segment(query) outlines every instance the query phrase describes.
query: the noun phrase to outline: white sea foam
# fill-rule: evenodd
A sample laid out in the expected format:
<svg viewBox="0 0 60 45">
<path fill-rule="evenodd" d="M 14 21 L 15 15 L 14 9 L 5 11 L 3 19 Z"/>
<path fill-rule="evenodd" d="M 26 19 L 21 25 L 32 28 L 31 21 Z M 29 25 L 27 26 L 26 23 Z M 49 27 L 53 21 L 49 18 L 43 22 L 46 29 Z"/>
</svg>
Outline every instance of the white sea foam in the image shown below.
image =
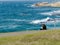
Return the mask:
<svg viewBox="0 0 60 45">
<path fill-rule="evenodd" d="M 3 25 L 1 26 L 0 27 L 2 29 L 10 29 L 15 28 L 21 25 Z"/>
<path fill-rule="evenodd" d="M 34 20 L 31 22 L 29 22 L 35 24 L 40 23 L 40 20 Z"/>
<path fill-rule="evenodd" d="M 48 21 L 46 20 L 50 18 L 46 18 L 47 19 L 38 20 L 34 20 L 31 22 L 29 23 L 37 24 L 43 22 L 45 22 Z"/>
<path fill-rule="evenodd" d="M 35 6 L 33 3 L 32 5 L 29 6 L 32 7 L 37 7 L 39 6 Z"/>
<path fill-rule="evenodd" d="M 60 17 L 60 10 L 56 10 L 56 11 L 47 12 L 41 13 L 40 14 L 46 15 L 50 15 L 50 16 L 54 15 L 58 16 L 59 15 Z"/>
<path fill-rule="evenodd" d="M 18 27 L 18 25 L 8 25 L 8 29 L 14 28 Z"/>
<path fill-rule="evenodd" d="M 24 19 L 5 19 L 3 20 L 12 21 L 27 21 Z"/>
<path fill-rule="evenodd" d="M 45 13 L 41 13 L 39 14 L 47 15 L 51 16 L 52 14 L 52 12 L 43 12 Z"/>
<path fill-rule="evenodd" d="M 24 4 L 28 7 L 33 7 L 32 4 Z"/>
<path fill-rule="evenodd" d="M 29 23 L 34 24 L 46 23 L 50 23 L 59 22 L 60 20 L 56 19 L 54 19 L 47 17 L 47 18 L 40 20 L 34 20 Z"/>
<path fill-rule="evenodd" d="M 31 7 L 37 7 L 35 5 L 31 5 Z"/>
</svg>

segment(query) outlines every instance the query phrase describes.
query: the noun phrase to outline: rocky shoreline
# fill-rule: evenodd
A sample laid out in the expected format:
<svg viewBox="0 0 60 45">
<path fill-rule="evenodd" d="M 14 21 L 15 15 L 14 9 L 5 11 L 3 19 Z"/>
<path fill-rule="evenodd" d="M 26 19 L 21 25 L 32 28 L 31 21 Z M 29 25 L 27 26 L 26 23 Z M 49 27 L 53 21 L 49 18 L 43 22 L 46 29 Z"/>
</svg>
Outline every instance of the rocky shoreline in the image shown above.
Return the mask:
<svg viewBox="0 0 60 45">
<path fill-rule="evenodd" d="M 41 2 L 43 3 L 38 3 L 31 5 L 33 6 L 42 7 L 43 6 L 47 6 L 56 7 L 60 7 L 60 2 L 49 3 L 47 2 Z"/>
</svg>

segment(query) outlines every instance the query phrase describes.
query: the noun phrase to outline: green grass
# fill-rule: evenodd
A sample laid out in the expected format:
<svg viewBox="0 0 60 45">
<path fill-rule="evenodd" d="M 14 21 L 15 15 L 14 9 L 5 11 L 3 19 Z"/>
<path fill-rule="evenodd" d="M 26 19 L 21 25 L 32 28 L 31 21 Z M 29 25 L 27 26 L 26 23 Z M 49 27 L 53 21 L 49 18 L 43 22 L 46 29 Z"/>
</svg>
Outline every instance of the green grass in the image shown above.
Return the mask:
<svg viewBox="0 0 60 45">
<path fill-rule="evenodd" d="M 40 31 L 32 34 L 18 35 L 14 36 L 10 36 L 0 37 L 0 45 L 60 45 L 60 30 L 42 30 L 44 31 Z"/>
</svg>

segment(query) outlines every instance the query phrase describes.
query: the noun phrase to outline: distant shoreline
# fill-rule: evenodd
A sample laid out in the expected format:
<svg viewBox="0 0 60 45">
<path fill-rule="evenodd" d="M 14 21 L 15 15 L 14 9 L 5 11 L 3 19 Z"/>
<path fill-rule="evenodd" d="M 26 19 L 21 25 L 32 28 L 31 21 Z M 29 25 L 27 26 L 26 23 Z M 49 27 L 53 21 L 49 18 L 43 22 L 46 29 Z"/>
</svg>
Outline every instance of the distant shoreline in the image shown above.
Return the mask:
<svg viewBox="0 0 60 45">
<path fill-rule="evenodd" d="M 43 3 L 38 3 L 31 5 L 34 6 L 41 7 L 45 6 L 56 7 L 60 7 L 60 2 L 49 3 L 47 2 L 41 2 Z"/>
</svg>

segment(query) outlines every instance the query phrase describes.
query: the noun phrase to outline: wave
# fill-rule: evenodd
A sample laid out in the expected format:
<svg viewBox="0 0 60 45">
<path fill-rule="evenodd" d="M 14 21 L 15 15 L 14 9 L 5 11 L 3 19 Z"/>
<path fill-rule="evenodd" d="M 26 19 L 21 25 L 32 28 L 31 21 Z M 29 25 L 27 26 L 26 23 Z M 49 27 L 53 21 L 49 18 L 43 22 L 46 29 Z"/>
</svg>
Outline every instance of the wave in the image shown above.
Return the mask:
<svg viewBox="0 0 60 45">
<path fill-rule="evenodd" d="M 29 21 L 31 20 L 21 19 L 1 19 L 0 21 L 19 21 L 17 22 L 25 21 Z"/>
<path fill-rule="evenodd" d="M 39 14 L 45 15 L 49 15 L 50 16 L 55 15 L 56 16 L 60 16 L 60 10 L 56 10 L 56 11 L 47 12 L 41 13 Z"/>
<path fill-rule="evenodd" d="M 4 20 L 11 21 L 27 21 L 25 19 L 21 20 L 22 19 L 6 19 Z"/>
<path fill-rule="evenodd" d="M 34 20 L 31 22 L 29 23 L 37 24 L 42 22 L 46 22 L 48 18 L 49 20 L 49 18 L 48 16 L 46 19 L 38 20 Z"/>
<path fill-rule="evenodd" d="M 50 24 L 48 23 L 60 22 L 60 19 L 54 19 L 47 17 L 47 18 L 39 20 L 34 20 L 29 23 L 34 24 L 38 24 L 43 23 L 47 23 Z"/>
<path fill-rule="evenodd" d="M 13 29 L 21 25 L 5 25 L 7 26 L 3 25 L 1 27 L 0 25 L 0 29 Z"/>
<path fill-rule="evenodd" d="M 31 4 L 23 4 L 28 7 L 33 7 L 33 5 Z"/>
<path fill-rule="evenodd" d="M 31 7 L 37 7 L 35 5 L 31 5 Z"/>
</svg>

